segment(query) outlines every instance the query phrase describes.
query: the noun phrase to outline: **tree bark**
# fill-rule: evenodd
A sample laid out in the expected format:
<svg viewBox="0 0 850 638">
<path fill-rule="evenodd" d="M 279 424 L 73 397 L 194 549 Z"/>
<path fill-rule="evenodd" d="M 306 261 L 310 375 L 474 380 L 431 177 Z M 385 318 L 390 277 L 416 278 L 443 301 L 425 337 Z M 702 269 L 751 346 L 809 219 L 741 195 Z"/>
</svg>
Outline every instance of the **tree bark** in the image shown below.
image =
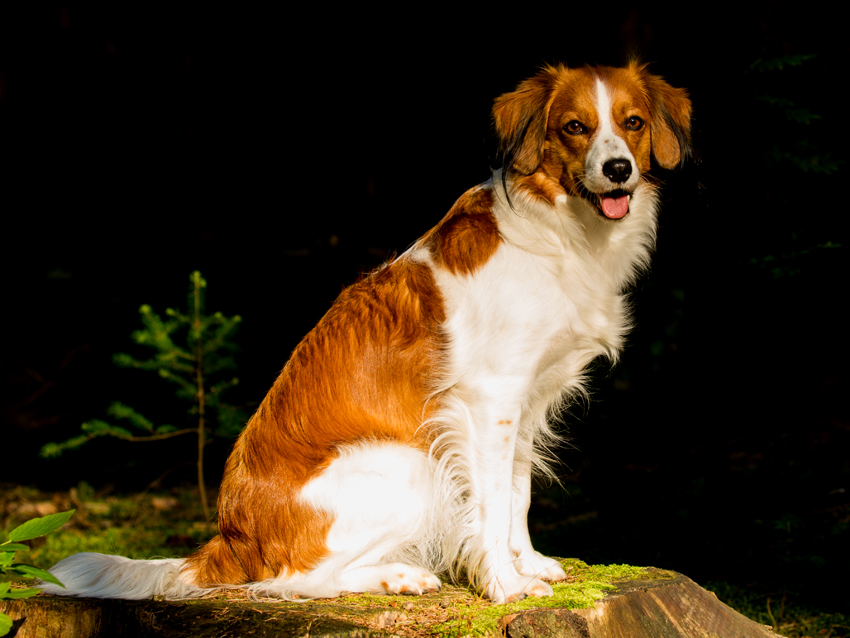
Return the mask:
<svg viewBox="0 0 850 638">
<path fill-rule="evenodd" d="M 13 619 L 13 628 L 8 636 L 14 638 L 237 638 L 243 637 L 260 638 L 389 638 L 389 634 L 366 626 L 375 616 L 364 618 L 364 624 L 339 619 L 327 614 L 279 608 L 278 603 L 253 603 L 245 601 L 212 600 L 190 601 L 137 601 L 80 599 L 40 596 L 35 598 L 0 602 L 0 609 Z"/>
<path fill-rule="evenodd" d="M 617 589 L 598 601 L 592 608 L 571 610 L 542 608 L 502 618 L 502 625 L 508 638 L 627 638 L 782 638 L 768 627 L 752 621 L 723 603 L 712 593 L 707 591 L 682 574 L 675 574 L 674 579 L 656 580 L 635 580 L 616 585 Z"/>
</svg>

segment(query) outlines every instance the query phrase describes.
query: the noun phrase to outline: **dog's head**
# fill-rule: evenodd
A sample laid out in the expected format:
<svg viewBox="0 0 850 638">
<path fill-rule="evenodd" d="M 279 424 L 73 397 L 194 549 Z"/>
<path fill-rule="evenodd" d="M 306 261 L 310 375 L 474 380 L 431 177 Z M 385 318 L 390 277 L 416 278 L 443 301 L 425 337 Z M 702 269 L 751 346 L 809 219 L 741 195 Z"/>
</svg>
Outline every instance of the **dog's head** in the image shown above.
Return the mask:
<svg viewBox="0 0 850 638">
<path fill-rule="evenodd" d="M 648 73 L 644 65 L 632 63 L 624 68 L 600 67 L 568 68 L 564 66 L 548 67 L 519 85 L 517 89 L 496 99 L 493 113 L 504 164 L 503 177 L 510 177 L 518 190 L 541 197 L 553 204 L 558 196 L 565 194 L 585 199 L 605 218 L 617 220 L 628 215 L 631 196 L 650 167 L 651 155 L 662 168 L 675 168 L 689 152 L 691 103 L 684 90 L 673 88 L 661 78 Z"/>
</svg>

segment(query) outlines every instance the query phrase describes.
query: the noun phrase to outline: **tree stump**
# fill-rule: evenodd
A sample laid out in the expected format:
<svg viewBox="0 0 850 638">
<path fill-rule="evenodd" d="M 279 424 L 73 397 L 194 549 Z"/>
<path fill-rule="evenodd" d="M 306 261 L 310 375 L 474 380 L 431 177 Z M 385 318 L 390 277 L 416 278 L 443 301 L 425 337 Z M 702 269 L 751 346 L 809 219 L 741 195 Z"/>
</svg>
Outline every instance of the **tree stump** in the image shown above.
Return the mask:
<svg viewBox="0 0 850 638">
<path fill-rule="evenodd" d="M 484 635 L 514 638 L 777 638 L 777 634 L 733 610 L 682 574 L 648 568 L 640 578 L 611 584 L 615 587 L 589 608 L 547 607 L 547 599 L 534 599 L 541 607 L 512 612 L 511 605 L 495 606 L 473 595 L 468 588 L 446 585 L 441 592 L 418 597 L 350 596 L 338 599 L 298 603 L 247 600 L 241 591 L 227 591 L 216 597 L 190 601 L 130 601 L 62 598 L 43 595 L 29 599 L 0 601 L 0 609 L 14 620 L 11 638 L 188 638 L 223 637 L 370 638 L 397 636 L 445 636 Z M 475 622 L 483 617 L 494 618 L 490 625 Z"/>
<path fill-rule="evenodd" d="M 336 617 L 329 612 L 310 611 L 287 608 L 279 609 L 280 604 L 221 600 L 179 601 L 138 601 L 75 599 L 47 596 L 30 599 L 0 602 L 0 609 L 10 616 L 14 623 L 9 638 L 221 638 L 225 637 L 278 638 L 288 637 L 321 638 L 367 638 L 390 637 L 387 633 L 367 626 L 381 624 L 381 615 L 386 616 L 386 611 L 362 615 L 361 622 L 354 622 Z"/>
<path fill-rule="evenodd" d="M 546 636 L 556 638 L 782 638 L 768 627 L 754 622 L 718 600 L 715 594 L 707 591 L 682 574 L 675 573 L 674 578 L 661 580 L 635 580 L 616 585 L 617 589 L 595 603 L 593 608 L 571 610 L 542 608 L 502 618 L 507 638 L 534 638 Z"/>
</svg>

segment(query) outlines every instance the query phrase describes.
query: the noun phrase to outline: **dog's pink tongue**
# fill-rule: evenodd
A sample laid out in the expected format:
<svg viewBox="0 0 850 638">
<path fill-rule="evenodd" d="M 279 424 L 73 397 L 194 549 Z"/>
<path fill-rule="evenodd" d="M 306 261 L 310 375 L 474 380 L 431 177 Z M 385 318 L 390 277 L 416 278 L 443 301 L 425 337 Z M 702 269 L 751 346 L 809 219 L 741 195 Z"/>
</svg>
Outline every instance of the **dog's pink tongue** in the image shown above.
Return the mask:
<svg viewBox="0 0 850 638">
<path fill-rule="evenodd" d="M 608 218 L 615 219 L 619 219 L 625 216 L 629 210 L 629 199 L 627 195 L 624 195 L 619 197 L 603 197 L 601 201 L 602 211 Z"/>
</svg>

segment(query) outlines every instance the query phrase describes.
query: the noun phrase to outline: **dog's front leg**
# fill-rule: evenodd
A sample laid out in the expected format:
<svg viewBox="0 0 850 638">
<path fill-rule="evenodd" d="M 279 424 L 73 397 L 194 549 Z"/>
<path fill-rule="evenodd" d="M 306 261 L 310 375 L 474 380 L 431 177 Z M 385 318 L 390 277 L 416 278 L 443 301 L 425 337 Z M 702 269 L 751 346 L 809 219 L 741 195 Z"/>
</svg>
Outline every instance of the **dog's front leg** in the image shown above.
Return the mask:
<svg viewBox="0 0 850 638">
<path fill-rule="evenodd" d="M 559 581 L 566 579 L 566 574 L 559 562 L 536 551 L 532 546 L 527 521 L 531 498 L 531 460 L 516 458 L 514 466 L 513 476 L 512 513 L 510 547 L 516 569 L 521 575 L 534 576 L 547 581 Z"/>
<path fill-rule="evenodd" d="M 471 478 L 475 512 L 476 532 L 469 545 L 467 571 L 471 581 L 495 602 L 504 603 L 530 596 L 547 596 L 553 593 L 550 586 L 534 575 L 519 574 L 514 564 L 514 556 L 511 551 L 510 536 L 512 527 L 514 458 L 521 409 L 507 409 L 503 395 L 501 401 L 495 398 L 480 410 L 476 420 L 474 449 L 475 469 Z"/>
</svg>

